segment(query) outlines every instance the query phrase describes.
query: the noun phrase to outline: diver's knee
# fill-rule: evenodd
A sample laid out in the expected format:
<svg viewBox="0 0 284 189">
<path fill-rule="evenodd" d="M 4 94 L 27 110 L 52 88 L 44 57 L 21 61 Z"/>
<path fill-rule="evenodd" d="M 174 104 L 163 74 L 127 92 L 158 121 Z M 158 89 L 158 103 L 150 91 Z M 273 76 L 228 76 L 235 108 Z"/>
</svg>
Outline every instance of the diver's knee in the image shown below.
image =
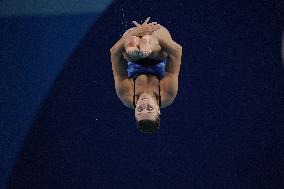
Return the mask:
<svg viewBox="0 0 284 189">
<path fill-rule="evenodd" d="M 140 42 L 140 38 L 136 36 L 130 36 L 124 41 L 124 45 L 125 47 L 132 46 L 138 46 Z"/>
</svg>

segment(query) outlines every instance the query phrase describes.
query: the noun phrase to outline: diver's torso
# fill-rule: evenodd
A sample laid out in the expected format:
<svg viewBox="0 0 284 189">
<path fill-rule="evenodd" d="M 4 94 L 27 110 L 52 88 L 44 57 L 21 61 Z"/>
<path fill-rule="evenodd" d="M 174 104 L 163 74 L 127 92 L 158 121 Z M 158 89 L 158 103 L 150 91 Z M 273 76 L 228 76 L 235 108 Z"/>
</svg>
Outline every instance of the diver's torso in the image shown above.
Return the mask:
<svg viewBox="0 0 284 189">
<path fill-rule="evenodd" d="M 144 75 L 139 75 L 135 80 L 135 101 L 136 103 L 139 97 L 142 93 L 146 92 L 151 95 L 156 97 L 158 101 L 159 91 L 159 80 L 157 76 L 153 75 L 146 75 L 142 74 Z M 125 103 L 129 107 L 133 109 L 135 108 L 133 104 L 134 86 L 134 82 L 133 78 L 129 79 L 132 81 L 131 84 L 131 94 Z M 161 105 L 163 105 L 163 101 L 164 99 L 162 95 L 163 95 L 162 87 L 160 87 Z"/>
<path fill-rule="evenodd" d="M 140 75 L 136 78 L 135 83 L 135 95 L 138 96 L 144 92 L 146 92 L 150 94 L 154 94 L 158 95 L 159 93 L 159 80 L 156 76 L 152 75 Z M 134 81 L 133 83 L 133 93 L 134 91 Z M 133 79 L 132 80 L 133 82 Z"/>
</svg>

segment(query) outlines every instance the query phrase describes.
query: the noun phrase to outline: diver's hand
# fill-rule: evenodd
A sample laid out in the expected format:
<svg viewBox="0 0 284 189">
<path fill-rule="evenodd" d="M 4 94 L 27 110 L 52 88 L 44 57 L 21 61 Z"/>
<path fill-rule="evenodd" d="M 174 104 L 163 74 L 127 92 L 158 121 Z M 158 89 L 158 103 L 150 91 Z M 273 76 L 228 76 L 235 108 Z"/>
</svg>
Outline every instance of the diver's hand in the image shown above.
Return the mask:
<svg viewBox="0 0 284 189">
<path fill-rule="evenodd" d="M 150 17 L 149 17 L 144 21 L 145 22 L 141 25 L 135 21 L 131 22 L 137 27 L 132 28 L 134 29 L 130 31 L 130 35 L 133 35 L 138 37 L 142 37 L 146 35 L 150 35 L 155 31 L 161 28 L 160 24 L 157 24 L 157 22 L 148 23 L 148 22 L 150 19 Z"/>
</svg>

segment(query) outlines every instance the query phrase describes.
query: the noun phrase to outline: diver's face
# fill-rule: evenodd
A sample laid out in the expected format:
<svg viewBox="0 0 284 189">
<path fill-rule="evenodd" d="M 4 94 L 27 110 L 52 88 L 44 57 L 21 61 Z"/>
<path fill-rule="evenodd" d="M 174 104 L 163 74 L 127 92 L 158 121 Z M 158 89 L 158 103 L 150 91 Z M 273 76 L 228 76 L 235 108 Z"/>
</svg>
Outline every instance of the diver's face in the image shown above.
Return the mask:
<svg viewBox="0 0 284 189">
<path fill-rule="evenodd" d="M 135 116 L 138 121 L 146 119 L 151 120 L 155 120 L 156 117 L 159 112 L 160 115 L 160 110 L 156 100 L 153 97 L 146 93 L 143 93 L 139 98 L 136 105 L 135 112 Z"/>
</svg>

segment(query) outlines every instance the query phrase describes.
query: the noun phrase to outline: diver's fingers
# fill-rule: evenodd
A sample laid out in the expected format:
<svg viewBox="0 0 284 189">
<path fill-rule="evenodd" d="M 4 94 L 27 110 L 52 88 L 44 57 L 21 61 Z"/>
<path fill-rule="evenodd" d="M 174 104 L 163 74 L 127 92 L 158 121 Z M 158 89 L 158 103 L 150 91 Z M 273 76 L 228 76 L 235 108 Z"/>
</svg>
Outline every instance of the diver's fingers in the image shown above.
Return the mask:
<svg viewBox="0 0 284 189">
<path fill-rule="evenodd" d="M 150 19 L 150 17 L 148 17 L 144 22 L 143 24 L 147 24 Z"/>
<path fill-rule="evenodd" d="M 132 23 L 136 26 L 140 26 L 140 24 L 135 21 L 132 21 Z"/>
</svg>

